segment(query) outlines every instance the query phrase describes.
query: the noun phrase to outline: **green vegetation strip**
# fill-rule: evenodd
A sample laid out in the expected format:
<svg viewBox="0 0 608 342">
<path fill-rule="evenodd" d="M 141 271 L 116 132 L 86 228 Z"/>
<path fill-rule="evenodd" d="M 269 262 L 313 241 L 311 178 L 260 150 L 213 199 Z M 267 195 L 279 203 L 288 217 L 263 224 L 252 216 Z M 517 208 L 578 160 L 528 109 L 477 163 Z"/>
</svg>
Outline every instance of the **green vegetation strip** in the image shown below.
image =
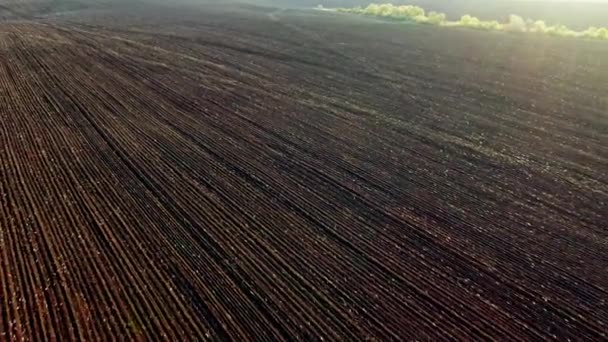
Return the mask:
<svg viewBox="0 0 608 342">
<path fill-rule="evenodd" d="M 535 21 L 530 19 L 526 20 L 517 15 L 510 15 L 508 23 L 501 23 L 495 20 L 489 21 L 482 20 L 470 15 L 463 15 L 459 21 L 448 21 L 445 14 L 432 11 L 427 13 L 423 8 L 416 6 L 408 5 L 378 4 L 372 3 L 366 7 L 344 8 L 337 8 L 338 12 L 352 13 L 394 19 L 412 21 L 419 23 L 440 26 L 444 26 L 465 27 L 484 30 L 539 33 L 567 37 L 578 37 L 600 39 L 608 40 L 608 28 L 590 27 L 583 31 L 575 31 L 563 25 L 547 25 L 544 21 L 538 20 Z"/>
</svg>

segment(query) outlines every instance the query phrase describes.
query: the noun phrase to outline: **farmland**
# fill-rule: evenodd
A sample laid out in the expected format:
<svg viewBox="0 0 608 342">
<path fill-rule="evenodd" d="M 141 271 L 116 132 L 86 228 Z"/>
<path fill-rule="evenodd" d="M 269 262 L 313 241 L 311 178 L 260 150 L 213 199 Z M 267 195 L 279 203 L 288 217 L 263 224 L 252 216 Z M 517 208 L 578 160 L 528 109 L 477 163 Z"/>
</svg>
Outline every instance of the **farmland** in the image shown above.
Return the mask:
<svg viewBox="0 0 608 342">
<path fill-rule="evenodd" d="M 325 340 L 560 339 L 600 340 L 608 337 L 608 70 L 608 42 L 394 24 L 316 11 L 210 6 L 204 10 L 125 5 L 119 9 L 80 9 L 56 15 L 24 15 L 30 8 L 14 10 L 0 24 L 0 340 L 224 339 Z"/>
</svg>

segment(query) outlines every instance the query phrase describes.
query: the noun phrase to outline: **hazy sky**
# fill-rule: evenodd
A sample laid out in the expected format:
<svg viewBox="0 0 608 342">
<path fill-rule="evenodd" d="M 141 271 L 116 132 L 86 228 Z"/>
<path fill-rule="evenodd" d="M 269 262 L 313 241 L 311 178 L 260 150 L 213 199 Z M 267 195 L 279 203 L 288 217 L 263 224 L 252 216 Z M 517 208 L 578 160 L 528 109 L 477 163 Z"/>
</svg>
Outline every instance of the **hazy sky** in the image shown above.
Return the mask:
<svg viewBox="0 0 608 342">
<path fill-rule="evenodd" d="M 513 1 L 534 1 L 549 2 L 553 1 L 554 2 L 608 2 L 608 0 L 510 0 Z"/>
</svg>

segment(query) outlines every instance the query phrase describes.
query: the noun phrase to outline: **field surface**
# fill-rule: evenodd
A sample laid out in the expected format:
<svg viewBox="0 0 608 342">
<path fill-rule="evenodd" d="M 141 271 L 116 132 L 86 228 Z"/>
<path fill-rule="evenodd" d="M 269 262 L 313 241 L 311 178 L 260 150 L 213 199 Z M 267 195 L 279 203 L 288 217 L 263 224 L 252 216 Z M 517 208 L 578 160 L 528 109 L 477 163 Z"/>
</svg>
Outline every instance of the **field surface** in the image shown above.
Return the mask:
<svg viewBox="0 0 608 342">
<path fill-rule="evenodd" d="M 63 340 L 162 339 L 178 341 L 211 339 L 332 340 L 556 339 L 599 340 L 608 338 L 608 44 L 604 42 L 391 24 L 322 12 L 246 8 L 186 10 L 126 5 L 113 11 L 94 9 L 31 17 L 19 8 L 0 23 L 0 340 Z"/>
</svg>

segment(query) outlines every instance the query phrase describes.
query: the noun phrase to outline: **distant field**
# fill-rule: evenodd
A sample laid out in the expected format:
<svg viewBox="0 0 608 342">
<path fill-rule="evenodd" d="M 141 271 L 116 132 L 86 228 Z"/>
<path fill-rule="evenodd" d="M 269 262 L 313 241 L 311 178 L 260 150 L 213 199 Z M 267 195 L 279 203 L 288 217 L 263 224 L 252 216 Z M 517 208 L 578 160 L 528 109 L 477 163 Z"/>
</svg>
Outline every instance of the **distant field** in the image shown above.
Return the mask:
<svg viewBox="0 0 608 342">
<path fill-rule="evenodd" d="M 364 7 L 372 3 L 389 3 L 407 5 L 417 5 L 429 10 L 437 11 L 446 13 L 451 20 L 456 20 L 466 13 L 487 20 L 506 20 L 510 14 L 516 14 L 526 18 L 546 21 L 552 24 L 563 24 L 578 30 L 593 26 L 608 26 L 608 2 L 587 1 L 526 0 L 404 0 L 278 0 L 242 0 L 246 2 L 284 7 L 313 7 L 320 4 L 326 7 L 349 7 L 360 6 Z M 181 0 L 187 2 L 194 2 L 198 0 Z"/>
<path fill-rule="evenodd" d="M 0 340 L 68 340 L 159 339 L 175 341 L 217 339 L 331 340 L 548 339 L 600 340 L 608 338 L 608 172 L 607 42 L 410 25 L 392 25 L 369 19 L 321 12 L 213 6 L 184 10 L 125 3 L 111 9 L 102 6 L 58 14 L 4 5 L 19 14 L 0 24 Z"/>
</svg>

